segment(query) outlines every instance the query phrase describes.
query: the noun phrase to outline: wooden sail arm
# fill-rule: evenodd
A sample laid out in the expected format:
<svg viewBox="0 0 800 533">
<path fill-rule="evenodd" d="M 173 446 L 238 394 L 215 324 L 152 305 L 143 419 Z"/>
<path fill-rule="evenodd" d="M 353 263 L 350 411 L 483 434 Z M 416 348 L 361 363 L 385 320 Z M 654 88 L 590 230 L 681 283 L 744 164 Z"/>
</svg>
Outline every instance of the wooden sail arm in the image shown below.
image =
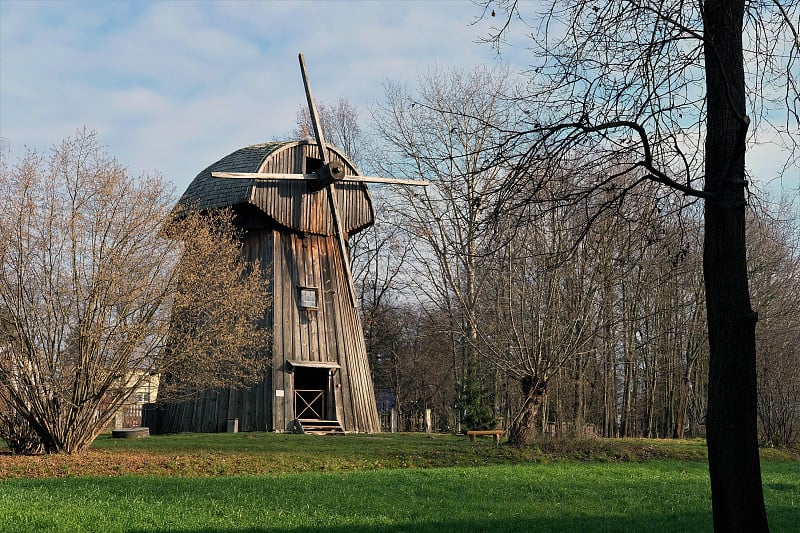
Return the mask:
<svg viewBox="0 0 800 533">
<path fill-rule="evenodd" d="M 320 179 L 316 173 L 302 174 L 280 173 L 259 173 L 237 172 L 212 172 L 211 176 L 215 178 L 236 179 L 250 179 L 280 181 L 283 180 L 306 181 L 315 181 Z M 401 179 L 371 176 L 355 176 L 349 175 L 333 180 L 337 182 L 353 182 L 370 183 L 393 184 L 417 186 L 428 186 L 431 182 L 424 180 Z"/>
</svg>

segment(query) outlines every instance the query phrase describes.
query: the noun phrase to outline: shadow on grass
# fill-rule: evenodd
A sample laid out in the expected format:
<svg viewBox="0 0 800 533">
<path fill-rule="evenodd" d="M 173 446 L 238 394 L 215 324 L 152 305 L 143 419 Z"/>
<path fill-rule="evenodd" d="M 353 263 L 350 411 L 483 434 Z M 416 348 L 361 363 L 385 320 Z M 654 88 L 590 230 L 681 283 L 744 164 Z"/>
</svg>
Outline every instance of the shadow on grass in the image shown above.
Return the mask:
<svg viewBox="0 0 800 533">
<path fill-rule="evenodd" d="M 469 521 L 445 520 L 434 522 L 413 522 L 391 525 L 363 525 L 349 524 L 345 526 L 307 526 L 290 528 L 284 527 L 207 528 L 188 530 L 188 533 L 270 533 L 274 532 L 297 533 L 370 533 L 374 532 L 395 533 L 485 532 L 490 533 L 519 532 L 573 532 L 580 531 L 603 532 L 669 532 L 680 531 L 685 533 L 713 531 L 710 511 L 706 513 L 677 513 L 611 517 L 549 518 L 532 517 L 528 519 L 490 519 Z M 797 509 L 788 507 L 779 509 L 771 508 L 769 514 L 773 533 L 795 531 L 772 524 L 794 524 L 799 517 Z M 128 530 L 132 533 L 153 533 L 175 531 L 174 529 L 157 529 Z"/>
<path fill-rule="evenodd" d="M 327 526 L 286 528 L 280 527 L 231 529 L 227 528 L 194 529 L 188 533 L 270 533 L 274 532 L 297 533 L 370 533 L 374 532 L 397 533 L 485 532 L 489 533 L 517 532 L 575 532 L 579 531 L 604 532 L 670 532 L 674 531 L 691 532 L 708 532 L 712 531 L 710 514 L 685 514 L 626 517 L 582 517 L 578 519 L 560 519 L 531 517 L 530 519 L 489 519 L 474 521 L 449 521 L 408 523 L 392 525 L 358 525 L 352 524 L 336 527 Z M 169 530 L 150 529 L 146 530 L 131 531 L 131 533 L 150 533 Z"/>
</svg>

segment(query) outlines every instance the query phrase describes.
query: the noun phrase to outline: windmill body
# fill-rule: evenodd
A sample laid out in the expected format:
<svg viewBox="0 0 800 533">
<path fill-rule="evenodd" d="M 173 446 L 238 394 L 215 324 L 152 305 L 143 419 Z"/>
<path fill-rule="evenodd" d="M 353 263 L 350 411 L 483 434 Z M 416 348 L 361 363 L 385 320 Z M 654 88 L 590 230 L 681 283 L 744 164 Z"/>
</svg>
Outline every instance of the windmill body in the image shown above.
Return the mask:
<svg viewBox="0 0 800 533">
<path fill-rule="evenodd" d="M 179 202 L 192 209 L 207 210 L 230 208 L 236 213 L 236 222 L 243 231 L 244 250 L 249 260 L 258 261 L 271 285 L 272 295 L 265 326 L 272 329 L 272 369 L 262 383 L 245 390 L 209 391 L 190 401 L 159 406 L 145 417 L 153 432 L 224 431 L 229 420 L 237 419 L 241 430 L 258 431 L 325 430 L 377 432 L 380 427 L 347 246 L 349 236 L 370 226 L 374 220 L 374 210 L 365 183 L 372 182 L 425 186 L 428 182 L 362 176 L 343 153 L 325 143 L 307 76 L 303 55 L 299 55 L 300 66 L 316 140 L 253 145 L 236 151 L 203 170 L 190 185 Z"/>
<path fill-rule="evenodd" d="M 374 220 L 372 201 L 364 183 L 341 181 L 316 191 L 300 180 L 215 179 L 212 172 L 309 174 L 321 166 L 317 144 L 303 141 L 260 144 L 239 149 L 203 170 L 190 185 L 179 202 L 203 210 L 230 208 L 236 212 L 236 223 L 243 231 L 244 252 L 250 260 L 258 260 L 270 283 L 272 300 L 267 312 L 266 326 L 272 329 L 272 368 L 262 383 L 246 389 L 209 391 L 188 402 L 161 406 L 150 426 L 156 432 L 167 433 L 187 431 L 205 432 L 226 431 L 228 419 L 237 419 L 241 431 L 296 431 L 299 420 L 337 422 L 344 431 L 377 432 L 380 428 L 361 322 L 357 308 L 350 302 L 350 285 L 339 247 L 339 240 L 328 193 L 335 195 L 344 238 L 370 226 Z M 342 164 L 346 175 L 359 175 L 354 165 L 336 149 L 326 145 L 328 159 Z"/>
</svg>

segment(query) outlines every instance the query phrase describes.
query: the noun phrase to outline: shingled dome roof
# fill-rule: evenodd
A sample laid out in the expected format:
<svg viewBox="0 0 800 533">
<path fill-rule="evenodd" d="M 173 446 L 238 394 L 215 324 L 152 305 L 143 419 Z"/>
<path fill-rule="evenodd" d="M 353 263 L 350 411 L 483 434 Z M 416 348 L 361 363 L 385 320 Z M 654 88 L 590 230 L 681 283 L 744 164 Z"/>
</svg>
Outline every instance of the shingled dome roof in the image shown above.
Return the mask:
<svg viewBox="0 0 800 533">
<path fill-rule="evenodd" d="M 212 178 L 212 172 L 277 173 L 301 174 L 310 172 L 307 167 L 318 157 L 318 146 L 310 141 L 290 141 L 256 144 L 239 149 L 209 166 L 198 174 L 181 197 L 179 204 L 195 209 L 206 210 L 248 205 L 255 207 L 277 224 L 297 231 L 328 235 L 333 235 L 335 231 L 326 190 L 310 191 L 304 181 L 279 181 L 247 179 Z M 333 186 L 342 212 L 343 226 L 348 236 L 372 224 L 374 220 L 374 212 L 370 196 L 364 183 L 340 182 Z M 329 160 L 338 160 L 344 163 L 346 175 L 359 175 L 358 169 L 337 148 L 327 145 Z"/>
<path fill-rule="evenodd" d="M 212 172 L 257 172 L 269 155 L 284 147 L 296 143 L 284 142 L 269 142 L 245 147 L 235 151 L 209 166 L 198 174 L 181 197 L 179 203 L 201 210 L 228 207 L 240 204 L 249 203 L 255 180 L 237 179 L 219 179 L 211 177 Z"/>
</svg>

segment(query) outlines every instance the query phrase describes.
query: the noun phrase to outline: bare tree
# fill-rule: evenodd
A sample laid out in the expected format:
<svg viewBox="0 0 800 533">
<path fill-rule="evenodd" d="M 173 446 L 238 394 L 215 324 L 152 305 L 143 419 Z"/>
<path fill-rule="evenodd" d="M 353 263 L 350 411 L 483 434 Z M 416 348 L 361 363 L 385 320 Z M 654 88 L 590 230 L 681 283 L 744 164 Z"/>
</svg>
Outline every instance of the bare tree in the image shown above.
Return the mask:
<svg viewBox="0 0 800 533">
<path fill-rule="evenodd" d="M 395 403 L 395 407 L 399 408 L 404 398 L 405 382 L 413 372 L 402 363 L 413 361 L 408 351 L 413 351 L 413 340 L 416 334 L 418 309 L 414 309 L 413 298 L 407 293 L 408 283 L 405 269 L 411 246 L 406 233 L 397 230 L 397 225 L 403 224 L 395 218 L 380 196 L 375 210 L 381 218 L 372 228 L 357 235 L 352 241 L 353 272 L 356 282 L 364 328 L 365 339 L 377 395 L 391 394 Z M 381 407 L 389 405 L 383 401 Z"/>
<path fill-rule="evenodd" d="M 259 272 L 248 272 L 229 215 L 210 217 L 197 212 L 173 212 L 174 200 L 166 183 L 154 175 L 135 179 L 100 147 L 94 134 L 81 131 L 54 149 L 49 159 L 31 152 L 12 168 L 4 163 L 0 177 L 0 307 L 0 396 L 11 409 L 10 416 L 23 420 L 47 452 L 77 453 L 87 448 L 129 396 L 151 373 L 178 372 L 196 388 L 255 380 L 269 359 L 260 351 L 265 344 L 264 331 L 257 326 L 264 316 L 267 296 Z"/>
<path fill-rule="evenodd" d="M 478 368 L 484 358 L 478 352 L 478 329 L 476 314 L 487 271 L 481 266 L 491 261 L 485 252 L 494 248 L 491 231 L 491 192 L 497 184 L 499 169 L 486 166 L 487 157 L 499 142 L 498 131 L 485 124 L 513 124 L 516 118 L 503 96 L 511 90 L 512 81 L 507 71 L 483 67 L 470 72 L 433 71 L 421 78 L 418 88 L 413 91 L 389 83 L 386 88 L 386 103 L 372 113 L 376 129 L 382 141 L 380 171 L 388 175 L 425 178 L 433 183 L 423 191 L 408 191 L 402 216 L 410 222 L 415 255 L 409 266 L 417 269 L 418 290 L 451 321 L 451 343 L 463 411 L 468 414 L 475 408 L 476 419 L 467 424 L 489 424 L 494 404 L 489 400 L 492 373 L 485 374 Z"/>
<path fill-rule="evenodd" d="M 345 98 L 340 98 L 335 105 L 329 105 L 322 102 L 318 104 L 317 112 L 326 141 L 341 149 L 359 169 L 364 163 L 364 159 L 368 150 L 368 143 L 360 123 L 359 110 Z M 298 139 L 313 138 L 314 134 L 314 128 L 307 106 L 301 106 L 297 113 L 297 129 L 293 131 L 293 136 Z"/>
<path fill-rule="evenodd" d="M 545 210 L 535 217 L 536 223 L 523 228 L 510 227 L 511 236 L 504 239 L 501 253 L 497 255 L 495 268 L 490 268 L 491 282 L 481 306 L 485 311 L 479 314 L 480 334 L 492 361 L 520 385 L 523 399 L 509 426 L 509 443 L 520 446 L 529 443 L 535 434 L 540 409 L 546 397 L 551 379 L 564 367 L 579 360 L 592 350 L 594 333 L 598 323 L 599 299 L 602 272 L 595 267 L 593 253 L 581 243 L 576 248 L 574 231 L 580 231 L 584 225 L 580 220 L 585 209 L 564 208 L 560 210 Z M 569 187 L 570 179 L 565 179 L 561 186 Z"/>
<path fill-rule="evenodd" d="M 714 0 L 689 4 L 681 0 L 650 2 L 626 1 L 601 4 L 580 0 L 544 3 L 543 12 L 530 17 L 532 60 L 530 93 L 523 102 L 532 119 L 528 127 L 511 132 L 521 178 L 528 179 L 531 166 L 547 161 L 558 164 L 580 147 L 590 147 L 596 182 L 587 183 L 586 194 L 592 194 L 610 180 L 620 184 L 620 197 L 645 181 L 654 181 L 704 201 L 705 215 L 704 265 L 710 360 L 708 415 L 708 442 L 714 524 L 718 531 L 767 531 L 757 447 L 755 313 L 750 304 L 746 263 L 745 224 L 746 177 L 745 156 L 748 141 L 776 136 L 796 148 L 799 92 L 795 74 L 800 51 L 797 27 L 798 5 L 796 1 L 755 2 Z M 515 18 L 522 16 L 516 0 L 485 3 L 487 7 L 496 3 L 505 22 L 489 39 L 498 43 Z M 612 171 L 611 158 L 616 166 L 621 160 L 629 162 L 624 172 Z M 787 165 L 797 165 L 796 152 Z"/>
<path fill-rule="evenodd" d="M 776 215 L 756 211 L 748 220 L 749 270 L 754 301 L 760 310 L 758 327 L 756 331 L 758 351 L 758 414 L 762 440 L 772 446 L 790 446 L 800 440 L 800 343 L 800 230 L 797 204 L 784 199 L 777 204 Z"/>
</svg>

